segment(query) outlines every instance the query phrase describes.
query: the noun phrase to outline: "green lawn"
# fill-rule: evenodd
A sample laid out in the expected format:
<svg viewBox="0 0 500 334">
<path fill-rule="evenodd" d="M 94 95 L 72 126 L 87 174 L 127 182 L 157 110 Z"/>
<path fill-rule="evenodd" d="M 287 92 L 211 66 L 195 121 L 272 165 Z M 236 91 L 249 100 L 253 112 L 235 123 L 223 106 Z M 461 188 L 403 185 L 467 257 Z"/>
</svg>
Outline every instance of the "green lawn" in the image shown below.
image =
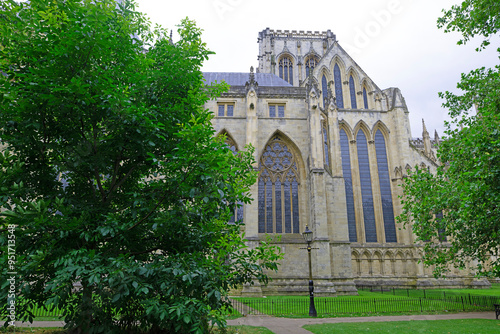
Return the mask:
<svg viewBox="0 0 500 334">
<path fill-rule="evenodd" d="M 319 317 L 333 317 L 387 315 L 415 314 L 422 313 L 431 314 L 452 312 L 475 311 L 489 311 L 493 310 L 492 304 L 499 301 L 498 297 L 486 300 L 482 296 L 463 293 L 459 295 L 448 293 L 444 296 L 431 296 L 432 290 L 425 298 L 422 290 L 410 290 L 413 292 L 418 291 L 420 295 L 411 294 L 408 298 L 406 294 L 399 294 L 397 290 L 385 293 L 365 291 L 359 291 L 359 296 L 315 297 L 315 303 L 316 309 Z M 270 296 L 265 298 L 233 298 L 235 308 L 243 314 L 265 314 L 284 317 L 308 317 L 309 301 L 309 296 Z M 495 289 L 487 291 L 493 291 L 492 296 L 499 290 L 495 285 Z M 469 292 L 470 290 L 459 290 Z"/>
<path fill-rule="evenodd" d="M 473 319 L 458 319 L 454 320 L 407 321 L 385 322 L 346 323 L 331 324 L 307 325 L 304 328 L 316 334 L 347 333 L 363 333 L 378 334 L 387 333 L 394 334 L 437 333 L 468 334 L 472 333 L 477 334 L 495 334 L 500 333 L 500 321 L 495 320 Z"/>
<path fill-rule="evenodd" d="M 218 331 L 216 328 L 213 332 L 213 334 L 272 334 L 274 333 L 264 327 L 240 326 L 229 326 L 226 331 Z M 0 333 L 17 333 L 46 334 L 65 334 L 64 329 L 58 328 L 30 328 L 12 327 L 6 328 L 1 328 Z"/>
</svg>

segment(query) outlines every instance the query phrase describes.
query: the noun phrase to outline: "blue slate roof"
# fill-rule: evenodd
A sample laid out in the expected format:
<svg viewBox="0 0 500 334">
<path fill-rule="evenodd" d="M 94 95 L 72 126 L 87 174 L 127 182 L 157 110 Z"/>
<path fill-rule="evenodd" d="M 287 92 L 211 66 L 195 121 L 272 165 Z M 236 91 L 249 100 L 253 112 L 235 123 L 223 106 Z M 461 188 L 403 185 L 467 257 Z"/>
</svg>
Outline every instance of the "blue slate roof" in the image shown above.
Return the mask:
<svg viewBox="0 0 500 334">
<path fill-rule="evenodd" d="M 249 73 L 225 72 L 204 72 L 203 74 L 207 84 L 210 84 L 216 81 L 219 82 L 224 81 L 231 86 L 245 86 L 245 84 L 249 79 Z M 273 74 L 267 73 L 255 73 L 255 80 L 258 84 L 259 87 L 293 87 L 292 85 L 277 76 Z"/>
</svg>

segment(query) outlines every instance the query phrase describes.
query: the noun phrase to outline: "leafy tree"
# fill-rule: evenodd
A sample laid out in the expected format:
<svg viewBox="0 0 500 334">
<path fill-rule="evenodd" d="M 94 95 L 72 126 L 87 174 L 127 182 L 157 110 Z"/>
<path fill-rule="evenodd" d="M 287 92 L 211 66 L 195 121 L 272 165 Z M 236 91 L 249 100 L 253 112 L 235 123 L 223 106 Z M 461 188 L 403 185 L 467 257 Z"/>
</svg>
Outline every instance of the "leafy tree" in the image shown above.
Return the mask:
<svg viewBox="0 0 500 334">
<path fill-rule="evenodd" d="M 226 297 L 230 289 L 256 278 L 266 283 L 265 270 L 275 270 L 280 257 L 275 246 L 265 242 L 249 250 L 240 232 L 240 223 L 228 224 L 236 203 L 249 203 L 248 189 L 256 181 L 251 150 L 234 155 L 221 138 L 215 138 L 211 122 L 212 114 L 202 106 L 227 88 L 224 84 L 205 87 L 200 67 L 211 53 L 200 39 L 201 31 L 187 18 L 179 27 L 180 41 L 173 43 L 161 27 L 151 28 L 147 18 L 134 10 L 134 1 L 94 0 L 32 0 L 27 4 L 3 1 L 0 25 L 0 73 L 0 142 L 6 148 L 0 155 L 0 183 L 1 231 L 0 235 L 2 284 L 0 299 L 6 302 L 9 285 L 6 278 L 14 277 L 16 289 L 15 303 L 17 320 L 32 321 L 31 305 L 61 308 L 68 328 L 78 333 L 205 333 L 212 321 L 224 327 L 223 311 L 228 305 Z M 9 230 L 15 234 L 15 263 L 9 263 L 7 247 Z M 8 310 L 3 306 L 1 316 Z"/>
<path fill-rule="evenodd" d="M 500 163 L 500 66 L 492 68 L 480 68 L 463 75 L 457 86 L 464 94 L 456 95 L 450 92 L 439 93 L 447 101 L 442 105 L 449 109 L 451 121 L 446 123 L 446 137 L 438 148 L 438 157 L 442 164 L 434 176 L 425 170 L 418 170 L 407 178 L 404 187 L 404 210 L 400 220 L 408 223 L 413 221 L 413 229 L 420 240 L 424 242 L 424 262 L 429 265 L 436 265 L 435 273 L 439 275 L 446 271 L 450 263 L 462 268 L 472 265 L 477 268 L 479 275 L 500 277 Z M 457 44 L 467 43 L 476 35 L 484 37 L 478 52 L 490 44 L 490 37 L 495 35 L 500 29 L 500 2 L 489 0 L 468 0 L 459 5 L 453 6 L 451 10 L 444 11 L 444 16 L 438 20 L 438 26 L 448 31 L 460 31 L 463 37 Z M 445 230 L 449 243 L 441 244 L 439 235 Z M 436 219 L 436 214 L 444 213 L 443 217 Z"/>
</svg>

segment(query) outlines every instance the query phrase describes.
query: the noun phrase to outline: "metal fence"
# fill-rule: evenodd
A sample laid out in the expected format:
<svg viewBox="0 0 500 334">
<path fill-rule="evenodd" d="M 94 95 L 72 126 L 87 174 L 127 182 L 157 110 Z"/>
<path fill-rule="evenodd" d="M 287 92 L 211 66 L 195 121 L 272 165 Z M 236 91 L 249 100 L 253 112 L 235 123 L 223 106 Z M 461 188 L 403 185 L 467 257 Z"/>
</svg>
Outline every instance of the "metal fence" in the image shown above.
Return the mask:
<svg viewBox="0 0 500 334">
<path fill-rule="evenodd" d="M 411 313 L 456 312 L 489 311 L 495 311 L 494 304 L 500 303 L 500 297 L 478 296 L 447 296 L 446 298 L 400 297 L 396 297 L 384 299 L 360 297 L 352 298 L 320 297 L 315 297 L 315 304 L 318 315 L 345 316 L 351 315 L 386 314 Z M 309 309 L 309 298 L 293 299 L 294 298 L 279 299 L 271 298 L 237 298 L 232 299 L 232 303 L 235 314 L 250 315 L 297 316 L 308 315 Z"/>
</svg>

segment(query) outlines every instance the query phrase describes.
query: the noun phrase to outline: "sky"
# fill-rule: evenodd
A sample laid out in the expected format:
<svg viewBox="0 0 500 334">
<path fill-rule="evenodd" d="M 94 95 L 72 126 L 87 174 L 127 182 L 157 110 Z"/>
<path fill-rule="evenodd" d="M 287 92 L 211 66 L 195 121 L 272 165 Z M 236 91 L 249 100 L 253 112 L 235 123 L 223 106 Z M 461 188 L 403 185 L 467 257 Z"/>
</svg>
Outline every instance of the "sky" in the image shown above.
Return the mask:
<svg viewBox="0 0 500 334">
<path fill-rule="evenodd" d="M 495 48 L 499 45 L 497 37 L 488 50 L 479 53 L 475 51 L 481 39 L 474 40 L 463 46 L 456 45 L 461 36 L 457 33 L 445 33 L 437 27 L 436 22 L 443 9 L 462 2 L 458 0 L 353 0 L 348 1 L 330 0 L 303 1 L 295 0 L 181 0 L 176 1 L 158 0 L 136 0 L 138 10 L 146 14 L 154 24 L 158 23 L 165 28 L 174 30 L 174 42 L 176 38 L 176 27 L 184 17 L 188 17 L 204 30 L 203 39 L 215 54 L 204 65 L 202 70 L 208 72 L 249 72 L 250 66 L 257 67 L 258 46 L 257 41 L 258 33 L 268 27 L 273 30 L 333 31 L 339 43 L 381 89 L 397 87 L 401 90 L 408 106 L 413 137 L 422 137 L 422 118 L 432 138 L 435 130 L 443 137 L 444 121 L 448 119 L 446 110 L 441 107 L 443 101 L 438 96 L 438 92 L 451 91 L 459 93 L 456 86 L 461 74 L 482 66 L 491 67 L 500 64 Z"/>
</svg>

